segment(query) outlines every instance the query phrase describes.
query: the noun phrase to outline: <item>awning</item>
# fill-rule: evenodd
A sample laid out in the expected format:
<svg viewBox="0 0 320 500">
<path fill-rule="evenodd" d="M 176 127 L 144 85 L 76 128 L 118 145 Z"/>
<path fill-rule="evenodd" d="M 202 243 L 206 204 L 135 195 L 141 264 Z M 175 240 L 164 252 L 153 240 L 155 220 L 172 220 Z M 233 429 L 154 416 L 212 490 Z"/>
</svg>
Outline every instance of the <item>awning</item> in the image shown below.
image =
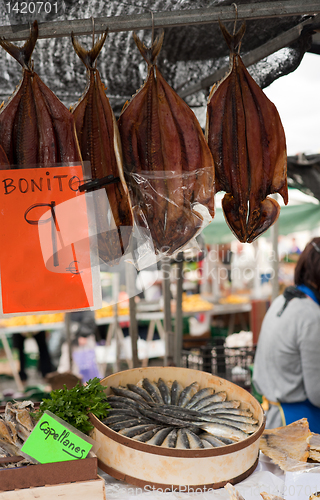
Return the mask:
<svg viewBox="0 0 320 500">
<path fill-rule="evenodd" d="M 320 204 L 308 203 L 289 206 L 282 206 L 281 209 L 279 219 L 279 235 L 287 235 L 296 232 L 308 230 L 313 230 L 318 227 L 320 227 Z M 204 239 L 206 244 L 222 244 L 231 242 L 235 239 L 225 220 L 222 209 L 217 207 L 214 219 L 201 233 Z M 270 229 L 262 235 L 265 237 L 270 237 Z"/>
</svg>

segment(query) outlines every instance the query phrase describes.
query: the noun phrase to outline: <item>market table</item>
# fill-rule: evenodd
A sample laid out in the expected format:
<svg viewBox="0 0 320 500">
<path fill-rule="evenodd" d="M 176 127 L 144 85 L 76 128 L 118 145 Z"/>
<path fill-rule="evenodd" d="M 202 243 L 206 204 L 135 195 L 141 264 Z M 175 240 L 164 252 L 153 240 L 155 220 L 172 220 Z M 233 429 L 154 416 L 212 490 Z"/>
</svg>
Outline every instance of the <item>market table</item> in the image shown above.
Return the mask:
<svg viewBox="0 0 320 500">
<path fill-rule="evenodd" d="M 0 338 L 4 347 L 5 353 L 10 365 L 15 382 L 19 391 L 23 391 L 24 389 L 18 370 L 17 370 L 15 361 L 13 357 L 12 351 L 8 341 L 7 336 L 10 336 L 15 333 L 19 333 L 38 332 L 44 330 L 54 330 L 63 328 L 65 324 L 64 322 L 57 322 L 53 323 L 42 323 L 26 325 L 20 325 L 8 327 L 0 327 Z"/>
<path fill-rule="evenodd" d="M 144 500 L 148 498 L 152 498 L 152 500 L 166 500 L 187 499 L 196 497 L 200 500 L 231 500 L 225 488 L 214 490 L 200 491 L 195 488 L 185 486 L 180 488 L 178 491 L 164 492 L 158 489 L 152 489 L 152 487 L 138 488 L 122 481 L 117 480 L 105 473 L 99 469 L 98 474 L 105 479 L 106 497 L 109 500 L 132 500 L 132 496 L 137 500 Z M 283 496 L 285 488 L 285 476 L 283 472 L 277 465 L 273 464 L 269 458 L 260 453 L 259 462 L 253 474 L 243 481 L 234 486 L 244 498 L 246 500 L 261 500 L 260 492 L 265 491 L 270 494 Z"/>
</svg>

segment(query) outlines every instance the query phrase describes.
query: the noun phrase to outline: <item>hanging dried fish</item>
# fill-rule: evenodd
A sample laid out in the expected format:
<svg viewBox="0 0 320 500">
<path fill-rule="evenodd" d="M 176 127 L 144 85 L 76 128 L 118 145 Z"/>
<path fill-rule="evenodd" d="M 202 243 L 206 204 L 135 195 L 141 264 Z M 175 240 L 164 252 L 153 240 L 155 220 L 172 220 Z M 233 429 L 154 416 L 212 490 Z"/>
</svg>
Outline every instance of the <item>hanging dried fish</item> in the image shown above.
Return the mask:
<svg viewBox="0 0 320 500">
<path fill-rule="evenodd" d="M 9 162 L 7 157 L 1 145 L 0 146 L 0 170 L 4 169 L 9 168 Z"/>
<path fill-rule="evenodd" d="M 43 167 L 50 166 L 55 163 L 64 163 L 81 161 L 81 156 L 75 129 L 73 116 L 63 104 L 43 82 L 33 70 L 31 62 L 31 58 L 38 36 L 38 27 L 36 20 L 30 30 L 30 36 L 22 47 L 18 47 L 0 37 L 0 45 L 14 58 L 20 63 L 23 69 L 23 77 L 17 89 L 0 111 L 0 143 L 6 155 L 10 165 L 15 165 L 19 168 L 24 168 L 39 165 Z"/>
<path fill-rule="evenodd" d="M 245 24 L 232 36 L 220 22 L 220 27 L 230 50 L 230 71 L 219 84 L 213 86 L 208 99 L 206 133 L 208 143 L 214 159 L 216 172 L 216 191 L 226 191 L 222 204 L 226 220 L 231 230 L 241 242 L 252 242 L 275 222 L 280 212 L 280 206 L 274 199 L 266 197 L 272 193 L 280 193 L 287 205 L 288 198 L 286 170 L 287 166 L 285 133 L 276 107 L 266 96 L 247 71 L 239 55 L 241 41 L 245 31 Z"/>
<path fill-rule="evenodd" d="M 214 187 L 214 166 L 212 157 L 200 126 L 193 112 L 165 81 L 156 64 L 156 59 L 160 52 L 164 37 L 163 33 L 152 42 L 151 48 L 146 48 L 134 33 L 134 39 L 140 52 L 148 64 L 148 75 L 144 84 L 122 111 L 118 122 L 124 157 L 124 167 L 131 193 L 137 223 L 149 228 L 155 246 L 158 252 L 164 252 L 170 255 L 185 245 L 197 232 L 202 226 L 204 216 L 214 217 L 213 191 Z"/>
<path fill-rule="evenodd" d="M 116 121 L 108 99 L 105 93 L 105 88 L 100 78 L 99 72 L 96 68 L 96 60 L 106 39 L 106 32 L 94 45 L 90 51 L 84 49 L 72 34 L 72 41 L 75 51 L 87 69 L 88 83 L 84 93 L 79 102 L 72 111 L 74 116 L 83 161 L 90 161 L 92 178 L 97 180 L 111 175 L 119 181 L 105 186 L 112 215 L 112 224 L 109 230 L 98 234 L 99 256 L 106 262 L 117 261 L 125 252 L 128 247 L 132 231 L 133 217 L 130 199 L 123 172 L 121 147 L 119 133 Z"/>
</svg>

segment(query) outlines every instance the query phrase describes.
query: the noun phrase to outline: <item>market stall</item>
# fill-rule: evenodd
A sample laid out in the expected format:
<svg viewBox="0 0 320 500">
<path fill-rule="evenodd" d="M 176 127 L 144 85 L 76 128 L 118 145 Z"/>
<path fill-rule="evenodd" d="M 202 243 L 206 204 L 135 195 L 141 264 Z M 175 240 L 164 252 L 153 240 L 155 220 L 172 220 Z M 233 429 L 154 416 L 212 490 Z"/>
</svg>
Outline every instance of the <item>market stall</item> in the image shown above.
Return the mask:
<svg viewBox="0 0 320 500">
<path fill-rule="evenodd" d="M 276 243 L 278 228 L 274 224 L 282 210 L 275 197 L 288 201 L 285 134 L 277 111 L 260 89 L 297 68 L 319 25 L 320 1 L 250 2 L 229 5 L 228 0 L 208 8 L 204 2 L 159 2 L 137 6 L 114 2 L 107 4 L 86 2 L 65 4 L 52 20 L 52 6 L 37 23 L 29 8 L 30 27 L 20 11 L 2 10 L 0 65 L 4 67 L 2 97 L 13 94 L 17 61 L 22 67 L 23 80 L 12 98 L 0 109 L 0 155 L 2 198 L 1 241 L 14 243 L 19 252 L 3 244 L 0 250 L 2 316 L 59 311 L 67 313 L 65 325 L 68 333 L 69 311 L 102 310 L 100 264 L 114 268 L 112 315 L 99 318 L 98 323 L 108 325 L 106 348 L 116 339 L 115 373 L 95 385 L 101 406 L 85 404 L 80 419 L 89 435 L 78 447 L 67 438 L 74 429 L 56 430 L 61 422 L 52 408 L 38 427 L 20 423 L 20 409 L 26 418 L 26 405 L 7 407 L 0 421 L 8 435 L 2 440 L 15 458 L 1 457 L 0 463 L 20 462 L 19 450 L 37 463 L 37 481 L 23 479 L 18 487 L 58 487 L 54 456 L 45 465 L 41 454 L 49 437 L 61 445 L 73 460 L 90 460 L 91 439 L 98 443 L 91 461 L 100 466 L 110 495 L 121 485 L 121 497 L 146 494 L 128 487 L 152 488 L 155 496 L 162 495 L 161 489 L 198 488 L 202 495 L 226 499 L 225 483 L 239 483 L 246 498 L 258 498 L 261 491 L 275 485 L 280 495 L 284 489 L 277 470 L 271 478 L 260 461 L 259 446 L 266 422 L 262 408 L 250 392 L 209 372 L 181 368 L 183 305 L 183 266 L 189 250 L 200 261 L 197 238 L 202 231 L 216 244 L 216 227 L 222 215 L 215 208 L 214 195 L 217 190 L 226 192 L 222 205 L 229 232 L 242 243 L 253 244 L 270 226 Z M 159 311 L 141 312 L 134 298 L 138 280 L 132 269 L 143 270 L 161 268 L 163 305 Z M 164 367 L 140 367 L 137 322 L 139 318 L 150 321 L 147 342 L 151 341 L 156 327 L 164 344 Z M 94 466 L 81 489 L 78 474 L 65 474 L 64 482 L 76 498 L 86 498 L 95 491 L 96 498 L 105 498 L 105 486 Z M 197 310 L 210 316 L 230 315 L 229 334 L 235 312 L 251 312 L 251 303 L 219 304 L 214 296 L 209 308 Z M 129 370 L 119 372 L 120 346 L 124 336 L 119 323 L 130 319 L 131 356 L 125 356 Z M 126 284 L 135 292 L 128 294 L 129 312 L 121 317 L 118 307 L 121 274 L 119 266 L 126 264 Z M 63 415 L 74 412 L 81 395 L 91 389 L 90 383 L 58 405 Z M 25 468 L 19 466 L 7 475 L 6 491 L 0 491 L 0 499 L 14 498 L 14 473 Z M 206 136 L 190 107 L 208 105 Z M 318 207 L 298 208 L 298 216 L 319 218 Z M 177 267 L 175 305 L 172 310 L 171 269 Z M 261 71 L 261 60 L 288 46 L 282 57 L 264 60 L 268 70 Z M 25 444 L 36 428 L 40 445 L 30 448 Z M 5 327 L 0 332 L 9 360 L 12 355 L 5 336 L 12 331 Z M 89 35 L 91 49 L 84 48 L 77 37 Z M 215 85 L 225 74 L 230 51 L 230 77 Z M 41 465 L 47 466 L 54 477 L 47 481 Z M 204 407 L 212 405 L 216 413 L 208 416 Z M 109 101 L 102 80 L 108 82 Z M 22 383 L 14 370 L 17 387 Z M 11 44 L 23 40 L 23 47 Z M 219 433 L 213 445 L 211 435 Z M 254 79 L 246 71 L 250 65 Z M 71 361 L 71 342 L 69 337 L 69 357 Z M 149 353 L 141 364 L 148 364 Z"/>
</svg>

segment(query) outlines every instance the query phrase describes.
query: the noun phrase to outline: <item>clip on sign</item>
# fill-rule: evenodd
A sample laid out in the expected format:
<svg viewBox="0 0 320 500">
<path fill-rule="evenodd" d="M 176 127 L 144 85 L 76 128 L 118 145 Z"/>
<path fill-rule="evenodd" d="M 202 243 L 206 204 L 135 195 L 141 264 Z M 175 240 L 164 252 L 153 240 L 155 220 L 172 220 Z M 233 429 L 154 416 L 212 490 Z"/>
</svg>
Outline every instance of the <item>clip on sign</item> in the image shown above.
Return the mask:
<svg viewBox="0 0 320 500">
<path fill-rule="evenodd" d="M 89 229 L 95 221 L 88 220 L 90 215 L 85 194 L 80 192 L 79 187 L 83 180 L 82 165 L 6 170 L 0 171 L 0 194 L 1 212 L 0 237 L 1 241 L 0 252 L 1 286 L 2 310 L 3 314 L 62 311 L 100 307 L 98 303 L 101 298 L 101 291 L 97 276 L 92 276 L 99 271 L 91 260 L 95 258 L 92 246 L 92 240 Z"/>
<path fill-rule="evenodd" d="M 22 454 L 36 462 L 42 463 L 49 463 L 66 461 L 82 459 L 86 458 L 89 452 L 93 447 L 94 441 L 90 438 L 72 426 L 49 411 L 45 411 L 39 421 L 25 442 L 21 449 Z"/>
</svg>

